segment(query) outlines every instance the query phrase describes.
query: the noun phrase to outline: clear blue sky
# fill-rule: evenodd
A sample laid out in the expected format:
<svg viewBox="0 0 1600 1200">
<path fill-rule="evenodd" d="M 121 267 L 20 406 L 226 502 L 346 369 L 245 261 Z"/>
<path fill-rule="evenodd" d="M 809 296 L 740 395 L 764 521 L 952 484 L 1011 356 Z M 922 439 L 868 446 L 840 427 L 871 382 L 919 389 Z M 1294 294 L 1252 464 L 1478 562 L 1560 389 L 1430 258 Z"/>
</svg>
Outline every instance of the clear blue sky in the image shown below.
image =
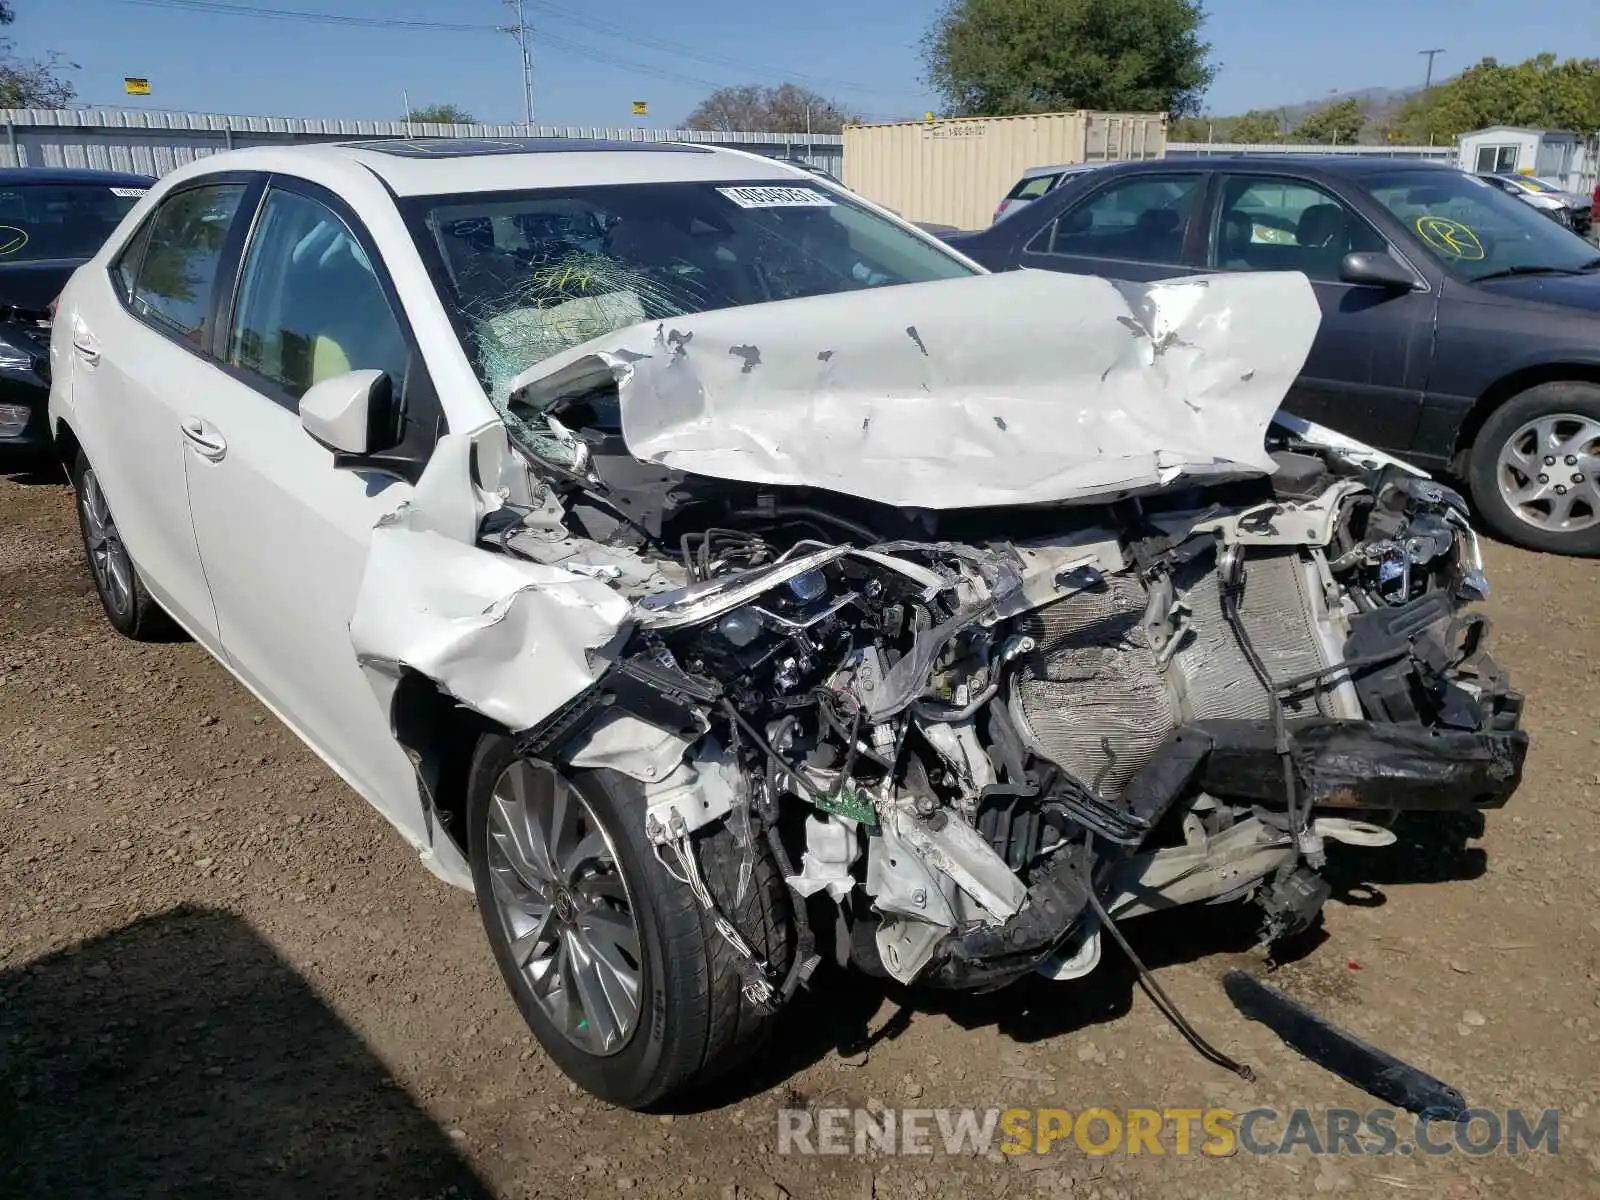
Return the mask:
<svg viewBox="0 0 1600 1200">
<path fill-rule="evenodd" d="M 13 0 L 19 18 L 11 32 L 23 53 L 57 52 L 80 67 L 72 76 L 84 104 L 257 114 L 391 118 L 402 115 L 402 87 L 415 105 L 448 100 L 491 122 L 522 119 L 516 51 L 509 37 L 492 30 L 510 15 L 500 0 L 222 0 L 261 7 L 486 26 L 482 31 L 372 29 L 202 13 L 114 0 Z M 536 116 L 540 123 L 613 126 L 631 124 L 630 101 L 648 100 L 650 126 L 674 126 L 714 85 L 800 81 L 877 120 L 913 117 L 936 104 L 923 87 L 917 45 L 940 0 L 816 0 L 767 5 L 756 0 L 526 0 L 536 43 Z M 1212 0 L 1206 35 L 1222 68 L 1206 107 L 1217 114 L 1315 99 L 1332 91 L 1420 83 L 1424 65 L 1416 50 L 1443 46 L 1435 77 L 1453 73 L 1489 54 L 1514 62 L 1546 49 L 1567 56 L 1600 55 L 1596 0 L 1343 0 L 1297 5 L 1279 0 Z M 122 95 L 125 74 L 150 77 L 154 94 L 143 100 Z"/>
</svg>

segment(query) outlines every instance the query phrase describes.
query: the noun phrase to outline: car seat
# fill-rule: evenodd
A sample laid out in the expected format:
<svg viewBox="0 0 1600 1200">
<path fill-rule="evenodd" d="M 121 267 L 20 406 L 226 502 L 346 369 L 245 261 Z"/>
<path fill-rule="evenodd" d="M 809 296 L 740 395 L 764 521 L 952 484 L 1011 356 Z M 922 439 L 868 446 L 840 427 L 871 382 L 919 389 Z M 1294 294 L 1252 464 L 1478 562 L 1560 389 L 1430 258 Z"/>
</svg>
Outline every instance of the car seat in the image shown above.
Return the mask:
<svg viewBox="0 0 1600 1200">
<path fill-rule="evenodd" d="M 1181 218 L 1178 212 L 1169 208 L 1147 210 L 1139 214 L 1134 230 L 1134 242 L 1138 250 L 1139 257 L 1154 261 L 1176 261 L 1181 252 Z"/>
<path fill-rule="evenodd" d="M 286 276 L 284 314 L 292 314 L 299 329 L 284 332 L 284 376 L 288 381 L 309 386 L 355 369 L 403 370 L 405 353 L 393 315 L 367 259 L 342 225 L 330 220 L 319 224 L 295 245 Z M 299 362 L 291 361 L 291 347 L 305 357 Z M 397 377 L 391 380 L 398 389 L 403 380 Z"/>
<path fill-rule="evenodd" d="M 1350 236 L 1348 219 L 1343 209 L 1336 204 L 1317 204 L 1304 209 L 1297 223 L 1296 238 L 1301 253 L 1297 255 L 1300 269 L 1313 278 L 1338 279 L 1342 258 L 1348 251 Z"/>
<path fill-rule="evenodd" d="M 1230 269 L 1252 269 L 1251 249 L 1254 233 L 1254 222 L 1249 216 L 1235 209 L 1223 213 L 1218 237 L 1217 260 L 1219 266 Z"/>
</svg>

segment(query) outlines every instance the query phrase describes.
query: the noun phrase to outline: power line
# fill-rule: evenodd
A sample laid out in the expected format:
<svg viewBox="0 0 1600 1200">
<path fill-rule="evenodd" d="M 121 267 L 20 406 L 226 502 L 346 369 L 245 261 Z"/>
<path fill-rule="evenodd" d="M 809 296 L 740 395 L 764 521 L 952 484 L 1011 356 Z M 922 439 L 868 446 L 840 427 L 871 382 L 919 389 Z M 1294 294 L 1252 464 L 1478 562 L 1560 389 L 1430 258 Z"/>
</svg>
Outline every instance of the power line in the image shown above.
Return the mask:
<svg viewBox="0 0 1600 1200">
<path fill-rule="evenodd" d="M 271 8 L 262 6 L 222 3 L 217 0 L 122 0 L 122 2 L 141 6 L 268 19 L 290 20 L 313 23 L 373 28 L 482 33 L 496 31 L 493 25 L 455 23 L 396 18 L 363 17 L 340 14 Z"/>
<path fill-rule="evenodd" d="M 554 5 L 543 0 L 527 0 L 532 6 L 573 24 L 650 49 L 710 65 L 747 71 L 754 69 L 764 74 L 867 94 L 905 98 L 916 94 L 864 86 L 851 81 L 828 76 L 765 68 L 745 60 L 710 54 L 683 43 L 641 34 L 626 27 Z"/>
<path fill-rule="evenodd" d="M 350 27 L 422 32 L 511 33 L 526 54 L 524 93 L 525 116 L 531 124 L 532 57 L 533 49 L 532 29 L 519 12 L 516 25 L 507 27 L 481 23 L 446 22 L 392 17 L 372 17 L 206 0 L 120 0 L 127 4 L 171 10 Z M 831 77 L 786 71 L 707 53 L 679 42 L 642 35 L 626 27 L 536 0 L 528 0 L 529 5 L 570 23 L 638 47 L 713 66 L 812 83 L 864 94 L 908 99 L 915 93 L 891 91 Z M 665 80 L 715 89 L 726 84 L 628 59 L 580 41 L 541 32 L 538 40 L 581 58 Z M 527 31 L 527 42 L 516 31 Z"/>
</svg>

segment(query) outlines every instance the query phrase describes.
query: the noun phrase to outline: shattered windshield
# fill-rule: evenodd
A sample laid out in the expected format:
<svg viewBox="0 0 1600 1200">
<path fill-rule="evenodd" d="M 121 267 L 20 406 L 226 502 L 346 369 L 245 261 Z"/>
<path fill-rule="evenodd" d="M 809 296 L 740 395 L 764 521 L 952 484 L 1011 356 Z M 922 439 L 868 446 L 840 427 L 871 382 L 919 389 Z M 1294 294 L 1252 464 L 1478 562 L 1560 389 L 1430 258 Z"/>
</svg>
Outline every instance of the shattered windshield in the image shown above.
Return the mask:
<svg viewBox="0 0 1600 1200">
<path fill-rule="evenodd" d="M 642 321 L 724 308 L 974 274 L 956 258 L 832 190 L 802 181 L 742 183 L 700 182 L 655 183 L 420 198 L 407 213 L 426 257 L 436 257 L 443 291 L 491 398 L 503 407 L 511 380 L 531 366 L 569 347 Z"/>
</svg>

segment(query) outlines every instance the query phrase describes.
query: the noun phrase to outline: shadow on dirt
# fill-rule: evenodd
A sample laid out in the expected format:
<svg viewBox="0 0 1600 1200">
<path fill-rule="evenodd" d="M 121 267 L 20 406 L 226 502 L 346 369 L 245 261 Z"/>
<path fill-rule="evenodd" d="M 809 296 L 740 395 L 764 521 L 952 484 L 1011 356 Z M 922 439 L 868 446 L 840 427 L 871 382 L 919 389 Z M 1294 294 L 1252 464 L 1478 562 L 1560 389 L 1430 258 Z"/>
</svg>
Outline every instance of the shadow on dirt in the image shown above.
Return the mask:
<svg viewBox="0 0 1600 1200">
<path fill-rule="evenodd" d="M 64 485 L 69 482 L 60 463 L 49 455 L 41 454 L 22 455 L 0 452 L 0 477 L 14 483 L 26 486 L 51 485 Z"/>
<path fill-rule="evenodd" d="M 985 995 L 898 986 L 892 982 L 825 967 L 808 992 L 787 1012 L 769 1049 L 748 1069 L 698 1098 L 697 1110 L 737 1103 L 767 1089 L 786 1085 L 800 1071 L 832 1053 L 855 1055 L 904 1032 L 918 1013 L 939 1013 L 967 1030 L 990 1025 L 1017 1043 L 1032 1043 L 1069 1034 L 1123 1017 L 1130 1009 L 1139 984 L 1136 969 L 1108 938 L 1102 941 L 1102 963 L 1086 977 L 1064 985 L 1031 975 L 1008 987 Z M 1487 869 L 1487 853 L 1469 843 L 1485 834 L 1483 813 L 1403 813 L 1395 823 L 1396 844 L 1383 848 L 1336 847 L 1325 871 L 1336 903 L 1377 907 L 1387 902 L 1382 886 L 1443 883 L 1479 878 Z M 1210 960 L 1219 979 L 1228 968 L 1241 967 L 1266 978 L 1278 968 L 1304 963 L 1327 939 L 1320 925 L 1267 951 L 1257 949 L 1261 913 L 1253 904 L 1190 907 L 1126 921 L 1121 926 L 1135 952 L 1150 970 Z"/>
<path fill-rule="evenodd" d="M 0 974 L 0 1194 L 23 1197 L 189 1196 L 264 1197 L 334 1196 L 485 1197 L 491 1195 L 441 1130 L 420 1110 L 361 1040 L 247 924 L 226 912 L 181 908 L 145 919 L 76 948 Z"/>
<path fill-rule="evenodd" d="M 808 992 L 785 1015 L 769 1048 L 745 1071 L 698 1097 L 693 1107 L 701 1110 L 737 1103 L 770 1088 L 785 1086 L 802 1070 L 832 1053 L 855 1055 L 903 1034 L 917 1014 L 940 1014 L 965 1029 L 991 1026 L 1016 1043 L 1036 1043 L 1114 1020 L 1128 1013 L 1139 985 L 1136 970 L 1108 938 L 1103 941 L 1101 964 L 1087 977 L 1062 985 L 1032 974 L 1009 987 L 984 995 L 906 986 L 828 967 L 819 972 Z M 1246 965 L 1256 974 L 1304 958 L 1326 939 L 1319 927 L 1276 949 L 1271 959 L 1256 949 L 1261 911 L 1252 905 L 1232 904 L 1179 910 L 1126 921 L 1121 927 L 1135 951 L 1150 969 L 1215 958 L 1218 978 L 1227 967 Z M 803 1104 L 806 1098 L 791 1094 L 788 1100 Z"/>
<path fill-rule="evenodd" d="M 1362 907 L 1379 907 L 1387 901 L 1379 888 L 1383 885 L 1432 884 L 1478 879 L 1487 872 L 1487 851 L 1467 843 L 1485 836 L 1486 820 L 1484 812 L 1401 813 L 1392 827 L 1398 839 L 1389 847 L 1365 849 L 1342 847 L 1330 855 L 1325 875 L 1333 887 L 1333 900 Z"/>
</svg>

